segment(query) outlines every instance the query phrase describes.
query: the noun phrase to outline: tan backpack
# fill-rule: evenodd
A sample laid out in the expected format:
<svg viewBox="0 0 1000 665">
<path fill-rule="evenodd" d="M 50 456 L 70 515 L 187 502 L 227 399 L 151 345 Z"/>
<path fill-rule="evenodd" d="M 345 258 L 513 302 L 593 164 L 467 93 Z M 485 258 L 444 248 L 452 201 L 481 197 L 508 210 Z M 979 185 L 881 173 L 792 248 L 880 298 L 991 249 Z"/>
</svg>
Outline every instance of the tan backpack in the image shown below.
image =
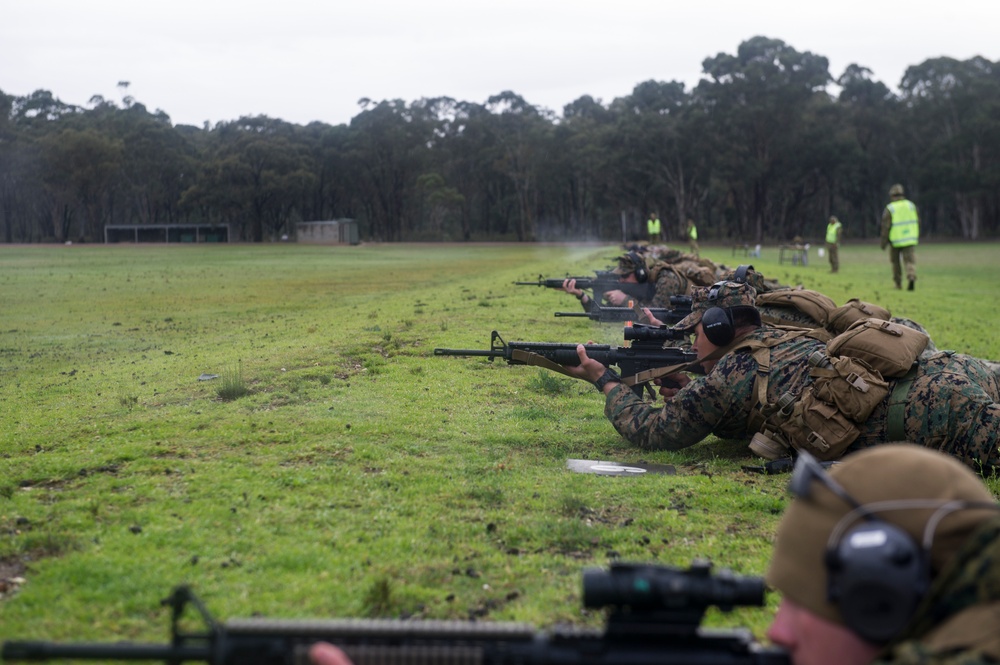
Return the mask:
<svg viewBox="0 0 1000 665">
<path fill-rule="evenodd" d="M 819 327 L 827 326 L 830 314 L 838 308 L 835 302 L 827 296 L 815 291 L 803 289 L 789 289 L 757 294 L 756 303 L 758 307 L 764 306 L 792 308 L 801 312 L 816 322 Z"/>
<path fill-rule="evenodd" d="M 844 332 L 831 339 L 826 346 L 831 356 L 857 358 L 864 361 L 884 377 L 897 378 L 905 375 L 928 344 L 930 337 L 912 328 L 884 320 L 871 318 L 858 320 Z"/>
<path fill-rule="evenodd" d="M 844 305 L 833 310 L 829 315 L 826 325 L 827 329 L 836 334 L 842 333 L 859 320 L 871 318 L 884 320 L 888 321 L 891 317 L 890 311 L 877 305 L 852 298 Z"/>
</svg>

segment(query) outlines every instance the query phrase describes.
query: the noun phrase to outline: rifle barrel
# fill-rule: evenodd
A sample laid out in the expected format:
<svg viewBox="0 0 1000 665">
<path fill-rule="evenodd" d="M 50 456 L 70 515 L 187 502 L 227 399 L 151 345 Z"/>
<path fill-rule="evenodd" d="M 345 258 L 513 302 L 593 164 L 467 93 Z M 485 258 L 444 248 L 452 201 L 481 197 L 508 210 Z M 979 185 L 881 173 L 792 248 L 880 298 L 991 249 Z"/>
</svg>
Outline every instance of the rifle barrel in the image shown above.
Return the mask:
<svg viewBox="0 0 1000 665">
<path fill-rule="evenodd" d="M 492 358 L 503 356 L 503 351 L 492 350 L 470 349 L 435 348 L 432 355 L 455 356 L 486 357 Z"/>
<path fill-rule="evenodd" d="M 210 652 L 208 647 L 178 646 L 151 644 L 111 643 L 106 644 L 92 643 L 65 644 L 37 641 L 8 641 L 3 644 L 2 655 L 4 661 L 40 661 L 58 659 L 93 660 L 152 660 L 168 662 L 201 661 L 209 661 Z"/>
</svg>

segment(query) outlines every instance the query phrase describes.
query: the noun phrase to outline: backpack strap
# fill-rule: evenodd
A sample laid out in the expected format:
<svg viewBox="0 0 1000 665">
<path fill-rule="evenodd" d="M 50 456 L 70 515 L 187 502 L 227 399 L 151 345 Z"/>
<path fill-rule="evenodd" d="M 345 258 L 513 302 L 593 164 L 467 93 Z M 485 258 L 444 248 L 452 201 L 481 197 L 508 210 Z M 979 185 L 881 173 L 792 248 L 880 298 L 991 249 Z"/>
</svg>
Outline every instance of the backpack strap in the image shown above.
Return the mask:
<svg viewBox="0 0 1000 665">
<path fill-rule="evenodd" d="M 908 372 L 896 382 L 888 401 L 887 418 L 887 441 L 891 442 L 906 441 L 904 424 L 905 418 L 905 408 L 908 394 L 916 375 L 917 366 L 915 363 Z"/>
</svg>

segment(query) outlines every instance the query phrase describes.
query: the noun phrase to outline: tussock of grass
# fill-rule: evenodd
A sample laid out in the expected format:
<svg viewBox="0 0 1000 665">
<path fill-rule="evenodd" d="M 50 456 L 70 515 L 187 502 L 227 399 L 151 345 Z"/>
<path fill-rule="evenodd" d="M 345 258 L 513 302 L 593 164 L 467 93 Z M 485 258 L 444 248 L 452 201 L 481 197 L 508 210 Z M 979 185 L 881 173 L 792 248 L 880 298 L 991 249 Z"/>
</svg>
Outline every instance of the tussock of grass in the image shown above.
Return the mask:
<svg viewBox="0 0 1000 665">
<path fill-rule="evenodd" d="M 249 388 L 243 376 L 242 361 L 239 361 L 235 367 L 224 371 L 220 376 L 219 383 L 216 389 L 216 394 L 221 401 L 232 401 L 245 396 L 250 392 Z"/>
</svg>

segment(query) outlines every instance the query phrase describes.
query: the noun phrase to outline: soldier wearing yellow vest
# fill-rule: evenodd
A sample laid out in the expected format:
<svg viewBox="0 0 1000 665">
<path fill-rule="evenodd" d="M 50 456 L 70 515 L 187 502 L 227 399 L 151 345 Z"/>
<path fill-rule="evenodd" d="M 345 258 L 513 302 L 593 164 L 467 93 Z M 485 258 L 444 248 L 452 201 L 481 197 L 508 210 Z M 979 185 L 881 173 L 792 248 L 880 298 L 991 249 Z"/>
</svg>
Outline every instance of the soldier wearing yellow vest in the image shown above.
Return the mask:
<svg viewBox="0 0 1000 665">
<path fill-rule="evenodd" d="M 699 257 L 698 234 L 697 229 L 692 219 L 687 219 L 686 233 L 688 240 L 691 254 Z"/>
<path fill-rule="evenodd" d="M 842 223 L 834 216 L 830 216 L 826 232 L 826 244 L 832 273 L 837 273 L 839 269 L 839 255 L 838 253 L 842 230 Z"/>
<path fill-rule="evenodd" d="M 915 247 L 918 243 L 919 231 L 919 222 L 917 206 L 905 198 L 902 185 L 894 184 L 889 191 L 891 201 L 887 206 L 882 216 L 880 246 L 883 250 L 890 244 L 890 261 L 892 265 L 895 287 L 901 290 L 902 276 L 900 257 L 904 265 L 908 282 L 908 290 L 914 290 L 916 277 L 915 262 Z"/>
<path fill-rule="evenodd" d="M 661 223 L 657 212 L 652 212 L 647 222 L 647 231 L 649 244 L 657 244 L 661 242 Z"/>
</svg>

